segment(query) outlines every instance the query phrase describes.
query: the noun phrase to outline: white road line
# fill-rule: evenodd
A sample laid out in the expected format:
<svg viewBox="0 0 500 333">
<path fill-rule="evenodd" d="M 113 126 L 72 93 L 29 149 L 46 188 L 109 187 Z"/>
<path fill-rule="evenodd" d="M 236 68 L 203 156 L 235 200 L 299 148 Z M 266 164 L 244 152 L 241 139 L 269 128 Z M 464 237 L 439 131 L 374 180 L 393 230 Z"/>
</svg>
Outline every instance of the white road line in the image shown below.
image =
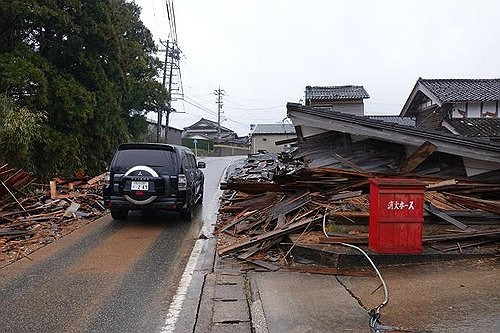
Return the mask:
<svg viewBox="0 0 500 333">
<path fill-rule="evenodd" d="M 187 264 L 180 281 L 175 295 L 170 305 L 165 323 L 160 332 L 163 333 L 173 333 L 182 308 L 183 303 L 186 297 L 188 289 L 192 279 L 205 239 L 197 239 L 195 243 Z M 219 185 L 226 173 L 229 166 L 237 162 L 237 159 L 225 167 L 219 180 Z M 208 227 L 208 233 L 212 234 L 216 224 L 206 226 L 205 220 L 201 229 Z M 217 195 L 212 197 L 215 203 L 214 206 L 216 206 L 221 192 L 221 190 L 217 188 Z M 213 219 L 217 219 L 216 213 L 214 213 Z M 214 208 L 214 212 L 217 212 L 217 208 Z"/>
<path fill-rule="evenodd" d="M 180 282 L 175 295 L 170 305 L 165 323 L 160 332 L 163 333 L 173 333 L 175 329 L 175 326 L 182 308 L 183 303 L 186 297 L 187 291 L 192 279 L 196 265 L 202 249 L 204 241 L 203 239 L 198 239 L 195 243 L 187 264 L 185 269 L 182 275 Z"/>
</svg>

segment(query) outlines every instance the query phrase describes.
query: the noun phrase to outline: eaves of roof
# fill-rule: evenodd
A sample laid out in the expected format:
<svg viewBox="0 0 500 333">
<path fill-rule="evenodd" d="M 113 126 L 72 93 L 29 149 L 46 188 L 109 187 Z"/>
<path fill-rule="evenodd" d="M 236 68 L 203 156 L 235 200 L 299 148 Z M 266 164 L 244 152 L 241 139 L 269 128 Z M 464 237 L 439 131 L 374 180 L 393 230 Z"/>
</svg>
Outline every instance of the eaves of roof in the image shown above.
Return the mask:
<svg viewBox="0 0 500 333">
<path fill-rule="evenodd" d="M 498 154 L 496 160 L 500 161 L 500 143 L 495 142 L 482 139 L 472 138 L 467 138 L 447 133 L 401 125 L 385 122 L 381 120 L 370 119 L 366 117 L 334 112 L 325 112 L 318 109 L 305 106 L 295 103 L 287 103 L 287 109 L 289 113 L 294 111 L 327 119 L 336 120 L 384 131 L 389 135 L 390 132 L 398 133 L 418 137 L 427 140 L 438 140 L 468 148 L 474 149 L 478 149 L 486 151 L 493 155 Z"/>
</svg>

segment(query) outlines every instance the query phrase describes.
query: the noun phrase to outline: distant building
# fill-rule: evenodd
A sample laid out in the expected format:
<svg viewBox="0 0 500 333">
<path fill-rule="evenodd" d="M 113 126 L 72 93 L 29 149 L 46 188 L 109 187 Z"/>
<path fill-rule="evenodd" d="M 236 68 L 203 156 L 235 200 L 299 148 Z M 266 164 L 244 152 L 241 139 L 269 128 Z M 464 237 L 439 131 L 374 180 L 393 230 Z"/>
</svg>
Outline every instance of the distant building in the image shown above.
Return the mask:
<svg viewBox="0 0 500 333">
<path fill-rule="evenodd" d="M 199 135 L 194 135 L 182 138 L 182 145 L 189 148 L 199 156 L 207 156 L 212 153 L 214 148 L 214 144 L 213 140 L 205 136 Z"/>
<path fill-rule="evenodd" d="M 370 97 L 363 86 L 345 85 L 347 86 L 306 86 L 305 93 L 305 106 L 320 107 L 324 109 L 328 109 L 332 111 L 362 116 L 364 113 L 364 104 L 363 100 Z"/>
<path fill-rule="evenodd" d="M 296 134 L 294 126 L 290 124 L 257 124 L 254 128 L 251 134 L 251 150 L 253 154 L 261 150 L 266 150 L 275 153 L 281 152 L 289 148 L 291 143 L 296 141 Z M 289 140 L 290 143 L 283 143 L 278 145 L 275 143 L 284 140 Z"/>
<path fill-rule="evenodd" d="M 500 79 L 425 79 L 419 78 L 399 115 L 403 117 L 415 117 L 417 128 L 433 129 L 470 137 L 474 136 L 491 138 L 500 137 L 499 103 L 500 99 Z"/>
<path fill-rule="evenodd" d="M 202 118 L 194 124 L 184 128 L 183 137 L 189 137 L 197 135 L 200 135 L 210 139 L 222 139 L 229 140 L 237 137 L 237 133 L 236 133 L 230 129 L 220 125 L 220 136 L 218 130 L 218 123 L 204 118 Z"/>
<path fill-rule="evenodd" d="M 208 149 L 207 154 L 213 156 L 221 156 L 244 155 L 249 154 L 249 148 L 248 137 L 238 137 L 237 133 L 226 127 L 220 125 L 220 135 L 218 132 L 218 123 L 204 118 L 202 118 L 198 121 L 190 126 L 184 128 L 183 135 L 183 143 L 192 149 L 194 148 L 193 140 L 195 139 L 199 142 L 205 144 L 199 138 L 204 138 L 208 143 L 204 146 Z"/>
</svg>

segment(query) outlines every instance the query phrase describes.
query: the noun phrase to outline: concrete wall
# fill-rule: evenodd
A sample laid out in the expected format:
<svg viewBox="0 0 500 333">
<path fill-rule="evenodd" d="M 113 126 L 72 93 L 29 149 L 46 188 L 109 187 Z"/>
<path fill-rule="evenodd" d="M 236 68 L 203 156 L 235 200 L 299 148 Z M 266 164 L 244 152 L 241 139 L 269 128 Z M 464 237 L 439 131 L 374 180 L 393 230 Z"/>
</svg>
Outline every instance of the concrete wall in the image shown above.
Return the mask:
<svg viewBox="0 0 500 333">
<path fill-rule="evenodd" d="M 250 147 L 246 146 L 238 146 L 228 145 L 218 144 L 214 144 L 213 149 L 213 150 L 210 154 L 210 156 L 231 156 L 248 155 L 250 152 Z"/>
<path fill-rule="evenodd" d="M 180 130 L 174 129 L 169 127 L 168 134 L 168 143 L 170 144 L 181 145 L 182 143 L 182 130 Z"/>
<path fill-rule="evenodd" d="M 342 101 L 334 100 L 315 100 L 311 101 L 311 106 L 324 107 L 329 107 L 332 111 L 337 112 L 355 115 L 362 116 L 364 115 L 364 104 L 362 98 L 357 100 L 340 100 Z"/>
<path fill-rule="evenodd" d="M 253 134 L 252 137 L 251 148 L 251 152 L 254 153 L 258 152 L 258 150 L 266 150 L 270 152 L 277 153 L 281 152 L 285 149 L 285 145 L 276 146 L 275 143 L 277 141 L 288 139 L 296 137 L 296 134 Z"/>
</svg>

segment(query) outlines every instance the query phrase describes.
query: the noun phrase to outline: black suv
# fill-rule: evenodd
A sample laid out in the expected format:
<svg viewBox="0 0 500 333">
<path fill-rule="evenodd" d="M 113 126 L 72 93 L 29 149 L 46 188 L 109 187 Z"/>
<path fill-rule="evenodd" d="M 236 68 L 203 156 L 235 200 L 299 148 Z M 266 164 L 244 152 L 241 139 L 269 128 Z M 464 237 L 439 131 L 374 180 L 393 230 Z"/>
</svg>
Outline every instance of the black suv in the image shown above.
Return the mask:
<svg viewBox="0 0 500 333">
<path fill-rule="evenodd" d="M 109 170 L 109 178 L 103 190 L 104 203 L 110 208 L 112 217 L 119 220 L 126 219 L 129 210 L 142 210 L 148 212 L 159 209 L 166 210 L 174 210 L 180 212 L 182 218 L 186 220 L 192 220 L 192 210 L 195 204 L 202 202 L 204 181 L 204 176 L 200 169 L 205 167 L 205 163 L 196 161 L 194 154 L 187 147 L 167 144 L 133 143 L 119 145 L 112 160 Z"/>
</svg>

